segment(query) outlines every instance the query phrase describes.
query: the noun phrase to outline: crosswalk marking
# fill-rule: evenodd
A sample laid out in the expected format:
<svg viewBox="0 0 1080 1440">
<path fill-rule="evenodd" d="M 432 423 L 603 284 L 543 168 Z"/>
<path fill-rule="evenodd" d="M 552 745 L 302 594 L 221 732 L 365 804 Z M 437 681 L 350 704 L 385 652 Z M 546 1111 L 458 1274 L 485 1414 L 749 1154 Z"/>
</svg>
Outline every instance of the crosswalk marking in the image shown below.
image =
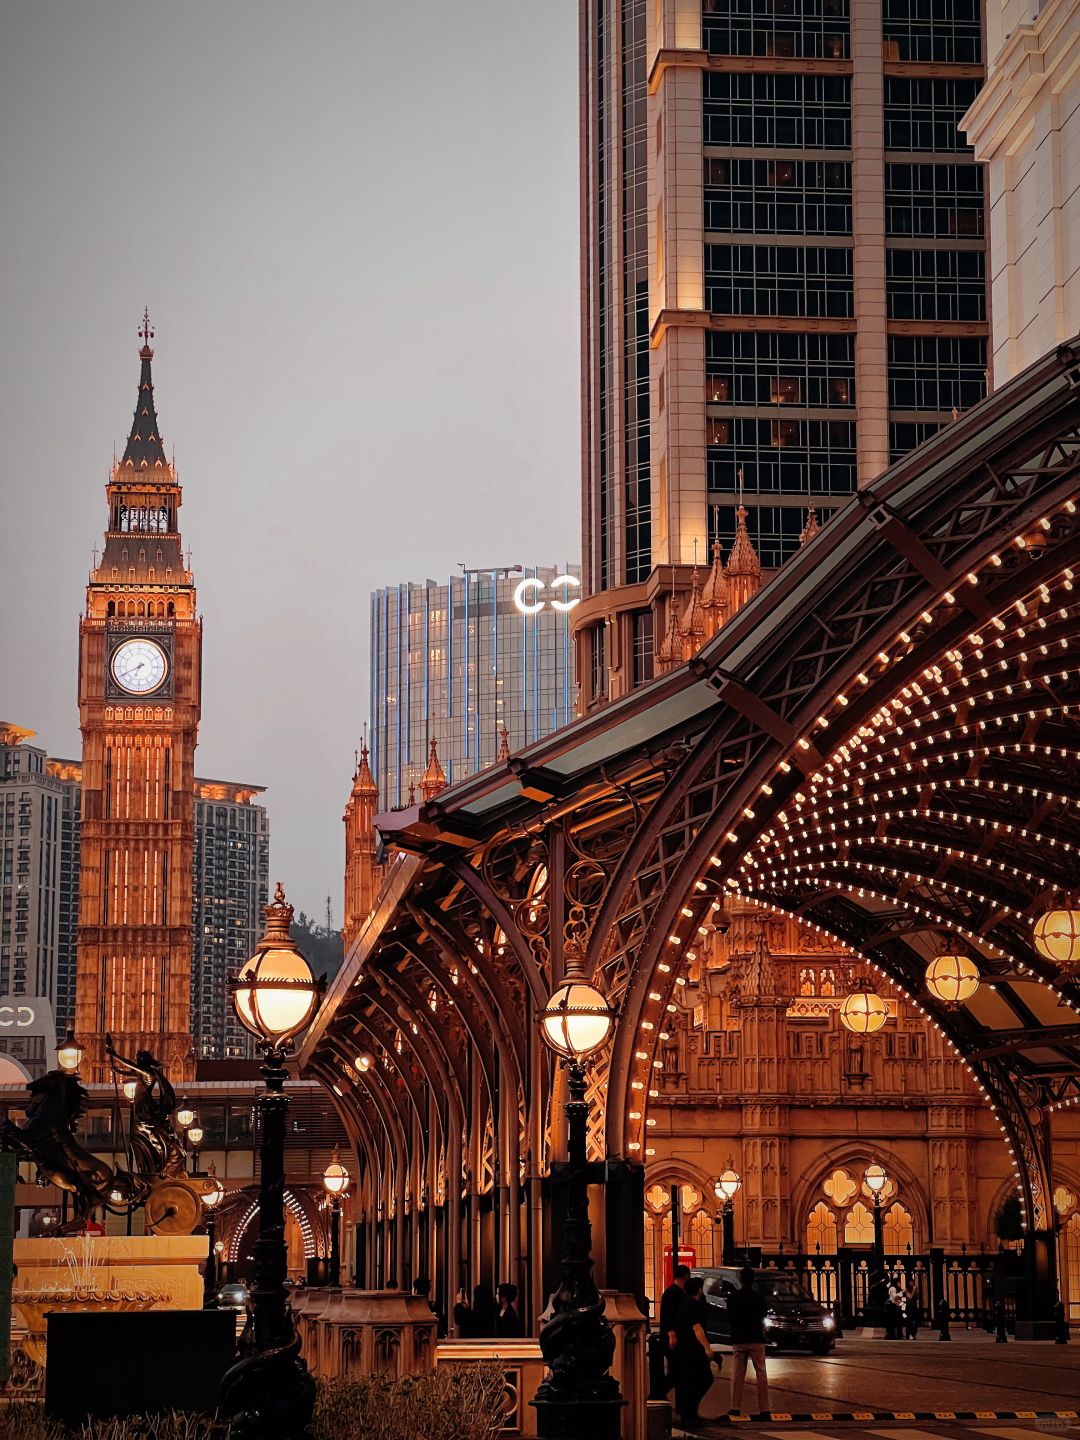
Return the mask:
<svg viewBox="0 0 1080 1440">
<path fill-rule="evenodd" d="M 978 1434 L 994 1436 L 996 1440 L 1047 1440 L 1047 1432 L 1015 1425 L 1013 1426 L 983 1427 L 973 1427 Z"/>
<path fill-rule="evenodd" d="M 773 1440 L 792 1440 L 792 1435 L 797 1434 L 799 1440 L 835 1440 L 835 1436 L 829 1436 L 822 1433 L 800 1428 L 796 1432 L 790 1429 L 786 1430 L 770 1431 L 765 1432 Z M 940 1437 L 935 1437 L 935 1440 L 940 1440 Z"/>
<path fill-rule="evenodd" d="M 905 1426 L 892 1428 L 875 1428 L 869 1431 L 869 1434 L 882 1437 L 886 1440 L 941 1440 L 940 1434 L 912 1427 Z"/>
</svg>

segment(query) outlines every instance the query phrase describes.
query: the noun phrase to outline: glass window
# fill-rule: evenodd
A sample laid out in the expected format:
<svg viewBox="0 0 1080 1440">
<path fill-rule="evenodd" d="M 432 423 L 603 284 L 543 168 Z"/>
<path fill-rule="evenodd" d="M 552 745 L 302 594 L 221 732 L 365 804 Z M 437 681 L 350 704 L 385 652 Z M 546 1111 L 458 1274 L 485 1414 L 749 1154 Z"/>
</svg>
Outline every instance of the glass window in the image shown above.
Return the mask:
<svg viewBox="0 0 1080 1440">
<path fill-rule="evenodd" d="M 804 160 L 775 161 L 706 157 L 704 164 L 704 230 L 737 234 L 850 235 L 852 230 L 851 169 L 849 164 Z"/>
<path fill-rule="evenodd" d="M 765 315 L 811 317 L 851 317 L 854 312 L 852 251 L 846 247 L 807 247 L 760 245 L 705 245 L 706 307 L 713 313 L 733 315 Z"/>
<path fill-rule="evenodd" d="M 854 403 L 854 337 L 850 335 L 813 335 L 757 331 L 753 332 L 710 332 L 706 334 L 706 399 L 709 404 L 735 403 L 740 405 L 795 404 L 817 408 L 836 406 L 849 407 Z"/>
<path fill-rule="evenodd" d="M 986 318 L 985 254 L 981 249 L 963 250 L 906 250 L 890 249 L 886 252 L 888 317 L 894 319 L 982 321 Z"/>
<path fill-rule="evenodd" d="M 942 419 L 947 419 L 953 409 L 964 411 L 979 402 L 986 394 L 986 339 L 974 337 L 890 336 L 888 342 L 889 403 L 892 410 L 907 411 L 928 410 L 942 412 Z"/>
<path fill-rule="evenodd" d="M 908 62 L 932 62 L 979 64 L 982 57 L 980 11 L 979 0 L 883 0 L 882 11 L 883 34 L 890 58 Z"/>
<path fill-rule="evenodd" d="M 960 119 L 975 99 L 979 86 L 978 80 L 948 79 L 929 79 L 885 76 L 885 146 L 886 150 L 959 152 L 969 150 L 965 136 L 959 129 Z"/>
<path fill-rule="evenodd" d="M 654 635 L 653 614 L 651 609 L 632 612 L 632 657 L 633 685 L 636 687 L 647 682 L 653 678 L 654 668 Z"/>
<path fill-rule="evenodd" d="M 944 238 L 955 235 L 981 237 L 984 232 L 984 199 L 981 170 L 976 164 L 890 164 L 886 164 L 886 234 L 890 237 Z"/>
<path fill-rule="evenodd" d="M 732 73 L 704 72 L 704 144 L 720 146 L 761 146 L 793 148 L 851 148 L 850 76 L 826 75 L 772 74 L 763 72 Z"/>
<path fill-rule="evenodd" d="M 721 55 L 845 58 L 849 53 L 848 0 L 774 0 L 703 0 L 702 30 L 704 47 L 711 53 Z"/>
</svg>

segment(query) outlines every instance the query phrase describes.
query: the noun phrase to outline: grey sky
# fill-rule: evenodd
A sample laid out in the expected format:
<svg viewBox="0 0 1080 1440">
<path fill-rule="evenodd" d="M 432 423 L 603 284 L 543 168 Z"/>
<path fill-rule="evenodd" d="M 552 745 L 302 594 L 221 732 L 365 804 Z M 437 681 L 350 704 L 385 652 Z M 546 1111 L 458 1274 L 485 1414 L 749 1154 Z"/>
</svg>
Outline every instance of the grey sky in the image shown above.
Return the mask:
<svg viewBox="0 0 1080 1440">
<path fill-rule="evenodd" d="M 342 812 L 367 699 L 368 597 L 372 587 L 468 565 L 559 562 L 578 555 L 577 30 L 574 0 L 375 3 L 371 0 L 202 0 L 184 4 L 10 0 L 0 11 L 0 478 L 0 717 L 35 728 L 52 754 L 80 754 L 76 701 L 77 629 L 91 547 L 101 542 L 108 463 L 129 429 L 138 375 L 136 328 L 145 302 L 156 329 L 155 385 L 162 431 L 184 483 L 182 533 L 190 548 L 206 630 L 198 773 L 268 786 L 273 866 L 298 906 L 321 913 L 328 891 L 341 918 Z"/>
</svg>

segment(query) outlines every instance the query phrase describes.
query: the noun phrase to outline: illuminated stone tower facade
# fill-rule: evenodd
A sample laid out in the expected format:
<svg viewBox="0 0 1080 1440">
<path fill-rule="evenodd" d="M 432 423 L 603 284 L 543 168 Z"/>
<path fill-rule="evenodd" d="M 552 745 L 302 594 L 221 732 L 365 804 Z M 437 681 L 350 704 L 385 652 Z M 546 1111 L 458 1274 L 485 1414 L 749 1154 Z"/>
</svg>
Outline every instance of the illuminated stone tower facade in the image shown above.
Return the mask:
<svg viewBox="0 0 1080 1440">
<path fill-rule="evenodd" d="M 105 1078 L 104 1039 L 107 1032 L 125 1054 L 144 1046 L 165 1060 L 174 1078 L 193 1076 L 190 1004 L 192 958 L 192 877 L 194 830 L 194 757 L 200 712 L 201 631 L 192 576 L 183 558 L 178 520 L 182 492 L 162 442 L 154 403 L 150 325 L 144 316 L 138 398 L 128 443 L 107 484 L 108 519 L 103 552 L 89 579 L 85 614 L 80 623 L 79 704 L 83 739 L 81 856 L 75 1029 L 87 1052 L 87 1079 Z"/>
<path fill-rule="evenodd" d="M 343 818 L 345 829 L 344 918 L 342 933 L 345 951 L 349 949 L 372 910 L 383 873 L 383 867 L 376 863 L 376 841 L 374 819 L 377 809 L 378 792 L 370 769 L 368 748 L 365 742 L 357 757 L 352 787 Z"/>
</svg>

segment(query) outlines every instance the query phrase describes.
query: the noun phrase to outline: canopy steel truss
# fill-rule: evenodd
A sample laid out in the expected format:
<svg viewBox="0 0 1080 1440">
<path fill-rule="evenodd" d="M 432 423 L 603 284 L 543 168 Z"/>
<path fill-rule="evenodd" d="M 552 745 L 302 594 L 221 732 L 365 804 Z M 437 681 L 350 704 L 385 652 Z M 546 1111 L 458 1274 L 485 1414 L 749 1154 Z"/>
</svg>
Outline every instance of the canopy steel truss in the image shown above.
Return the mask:
<svg viewBox="0 0 1080 1440">
<path fill-rule="evenodd" d="M 562 937 L 581 912 L 589 918 L 588 961 L 620 1015 L 606 1067 L 594 1075 L 592 1154 L 632 1169 L 643 1158 L 650 1078 L 681 963 L 712 910 L 734 894 L 789 913 L 837 938 L 918 1003 L 948 1038 L 994 1108 L 1012 1154 L 1029 1227 L 1050 1228 L 1048 1111 L 1080 1092 L 1080 992 L 1032 949 L 1031 920 L 1059 893 L 1074 890 L 1080 831 L 1080 678 L 1072 655 L 1080 628 L 1080 356 L 1074 343 L 1043 360 L 866 487 L 688 665 L 421 806 L 380 816 L 379 829 L 398 854 L 377 907 L 353 947 L 302 1052 L 301 1063 L 331 1086 L 369 1165 L 370 1202 L 395 1219 L 396 1278 L 403 1278 L 407 1218 L 438 1192 L 450 1207 L 449 1247 L 461 1212 L 484 1196 L 494 1220 L 494 1245 L 507 1270 L 521 1258 L 520 1204 L 527 1200 L 529 1254 L 540 1245 L 536 1184 L 563 1149 L 551 1096 L 557 1082 L 536 1035 L 535 1017 L 562 972 Z M 947 940 L 976 957 L 985 981 L 968 1004 L 948 1008 L 924 990 L 925 966 Z M 353 1063 L 360 1048 L 375 1058 L 366 1075 Z"/>
</svg>

